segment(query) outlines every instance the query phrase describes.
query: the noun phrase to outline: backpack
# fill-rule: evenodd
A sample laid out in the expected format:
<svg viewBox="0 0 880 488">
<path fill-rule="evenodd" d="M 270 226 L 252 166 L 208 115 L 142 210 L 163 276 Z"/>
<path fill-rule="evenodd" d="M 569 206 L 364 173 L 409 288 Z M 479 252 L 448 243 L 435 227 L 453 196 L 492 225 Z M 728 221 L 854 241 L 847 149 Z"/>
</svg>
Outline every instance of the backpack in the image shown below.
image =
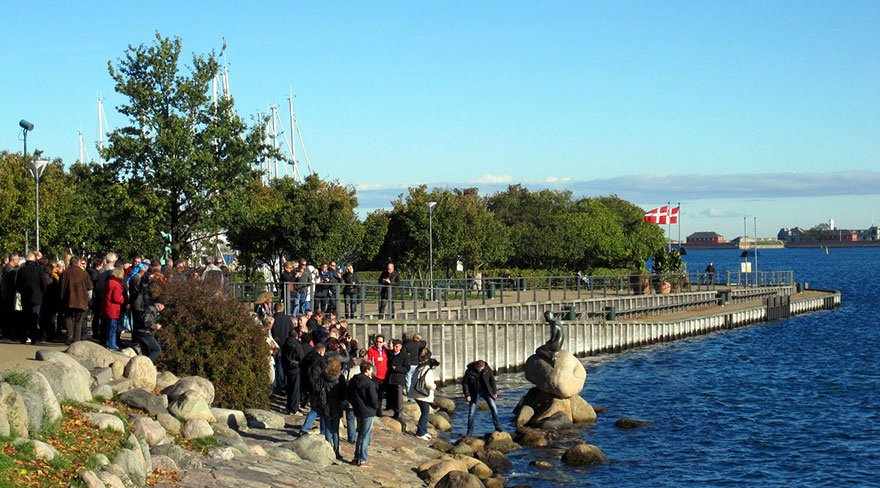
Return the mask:
<svg viewBox="0 0 880 488">
<path fill-rule="evenodd" d="M 429 369 L 426 365 L 417 369 L 416 374 L 416 378 L 411 388 L 411 393 L 414 392 L 422 396 L 429 396 L 429 390 L 426 381 L 426 376 Z"/>
</svg>

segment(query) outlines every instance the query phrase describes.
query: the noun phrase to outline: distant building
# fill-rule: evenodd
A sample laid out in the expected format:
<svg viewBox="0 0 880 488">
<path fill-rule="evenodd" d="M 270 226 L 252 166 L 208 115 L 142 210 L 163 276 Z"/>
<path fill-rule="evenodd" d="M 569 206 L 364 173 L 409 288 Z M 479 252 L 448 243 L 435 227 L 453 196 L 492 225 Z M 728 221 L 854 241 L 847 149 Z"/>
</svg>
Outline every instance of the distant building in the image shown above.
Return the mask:
<svg viewBox="0 0 880 488">
<path fill-rule="evenodd" d="M 877 226 L 873 226 L 867 229 L 856 231 L 858 241 L 876 241 L 880 240 L 880 230 Z"/>
<path fill-rule="evenodd" d="M 715 232 L 707 231 L 703 231 L 701 232 L 696 232 L 687 237 L 686 243 L 691 244 L 712 244 L 723 243 L 725 242 L 723 236 Z"/>
<path fill-rule="evenodd" d="M 782 228 L 779 232 L 777 236 L 778 239 L 785 242 L 800 242 L 810 240 L 809 236 L 808 231 L 803 229 L 799 227 L 793 228 Z"/>
</svg>

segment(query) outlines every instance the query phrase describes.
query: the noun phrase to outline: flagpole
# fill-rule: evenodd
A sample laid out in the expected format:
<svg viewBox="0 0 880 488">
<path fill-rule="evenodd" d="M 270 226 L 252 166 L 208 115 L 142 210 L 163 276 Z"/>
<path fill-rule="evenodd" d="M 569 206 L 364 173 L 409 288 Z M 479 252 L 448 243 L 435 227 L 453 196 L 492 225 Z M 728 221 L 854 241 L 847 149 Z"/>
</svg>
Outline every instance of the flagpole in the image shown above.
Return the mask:
<svg viewBox="0 0 880 488">
<path fill-rule="evenodd" d="M 680 216 L 680 202 L 677 202 L 678 213 L 676 214 L 677 216 L 678 232 L 678 244 L 679 254 L 681 254 L 681 247 Z"/>
<path fill-rule="evenodd" d="M 671 222 L 670 224 L 671 219 L 670 212 L 671 214 L 670 203 L 672 202 L 667 202 L 667 231 L 668 235 L 667 244 L 667 253 L 671 251 Z"/>
</svg>

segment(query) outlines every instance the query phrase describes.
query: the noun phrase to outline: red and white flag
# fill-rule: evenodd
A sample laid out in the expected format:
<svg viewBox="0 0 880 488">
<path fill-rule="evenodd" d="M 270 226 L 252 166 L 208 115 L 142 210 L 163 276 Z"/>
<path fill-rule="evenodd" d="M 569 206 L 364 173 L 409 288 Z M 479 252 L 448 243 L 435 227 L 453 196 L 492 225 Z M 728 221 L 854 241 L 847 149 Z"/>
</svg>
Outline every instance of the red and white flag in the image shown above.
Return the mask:
<svg viewBox="0 0 880 488">
<path fill-rule="evenodd" d="M 675 207 L 670 210 L 668 216 L 668 223 L 671 224 L 676 224 L 678 223 L 679 211 L 680 207 Z"/>
<path fill-rule="evenodd" d="M 663 206 L 658 208 L 653 209 L 646 213 L 644 217 L 644 221 L 648 223 L 663 224 L 667 224 L 667 218 L 669 211 L 669 206 Z M 677 220 L 677 214 L 676 217 Z"/>
</svg>

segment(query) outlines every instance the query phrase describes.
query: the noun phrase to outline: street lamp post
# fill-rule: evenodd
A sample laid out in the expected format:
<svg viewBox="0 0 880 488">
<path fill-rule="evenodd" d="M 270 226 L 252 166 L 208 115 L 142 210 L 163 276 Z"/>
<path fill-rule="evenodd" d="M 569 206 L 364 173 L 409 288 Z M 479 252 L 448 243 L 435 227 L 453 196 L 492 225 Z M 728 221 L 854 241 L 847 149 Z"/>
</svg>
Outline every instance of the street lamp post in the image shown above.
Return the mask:
<svg viewBox="0 0 880 488">
<path fill-rule="evenodd" d="M 433 208 L 438 204 L 434 200 L 426 203 L 428 207 L 429 211 L 429 287 L 431 291 L 431 299 L 433 299 L 433 291 L 434 287 L 433 276 L 433 242 L 432 219 Z"/>
<path fill-rule="evenodd" d="M 27 138 L 28 132 L 34 130 L 34 125 L 26 120 L 22 119 L 19 123 L 23 133 L 23 144 L 24 148 L 23 155 L 26 163 L 30 168 L 35 179 L 35 209 L 36 231 L 35 237 L 36 239 L 36 245 L 35 250 L 40 250 L 39 220 L 39 181 L 43 171 L 50 161 L 46 160 L 38 160 L 28 161 Z"/>
</svg>

